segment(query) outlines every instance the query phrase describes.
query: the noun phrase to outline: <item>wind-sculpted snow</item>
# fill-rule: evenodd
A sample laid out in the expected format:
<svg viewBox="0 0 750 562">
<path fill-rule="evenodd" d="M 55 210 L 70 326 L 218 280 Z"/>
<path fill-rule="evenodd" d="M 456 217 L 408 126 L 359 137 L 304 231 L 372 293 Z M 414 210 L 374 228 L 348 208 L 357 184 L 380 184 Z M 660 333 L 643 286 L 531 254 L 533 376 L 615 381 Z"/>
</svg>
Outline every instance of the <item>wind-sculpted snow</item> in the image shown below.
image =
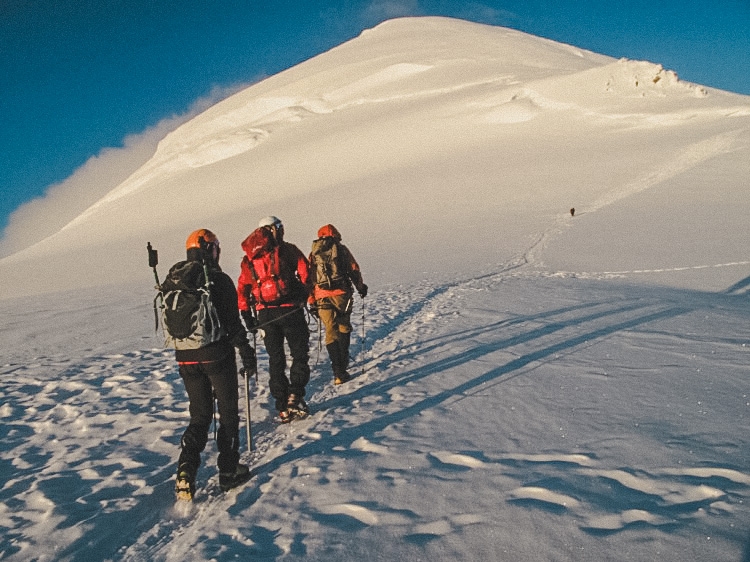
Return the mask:
<svg viewBox="0 0 750 562">
<path fill-rule="evenodd" d="M 521 76 L 514 74 L 479 78 L 473 73 L 459 80 L 453 79 L 453 73 L 467 64 L 465 60 L 447 59 L 430 65 L 402 62 L 372 70 L 372 74 L 347 79 L 347 83 L 331 90 L 307 91 L 305 97 L 254 97 L 254 89 L 235 95 L 232 106 L 220 112 L 227 102 L 182 126 L 161 141 L 153 160 L 75 221 L 84 220 L 94 209 L 186 169 L 206 166 L 251 150 L 264 141 L 280 126 L 320 114 L 330 114 L 363 104 L 381 104 L 444 96 L 457 92 L 463 94 L 452 102 L 457 112 L 463 107 L 492 107 L 496 92 L 488 99 L 481 93 L 484 88 L 506 87 L 499 95 L 509 99 L 487 113 L 484 119 L 496 123 L 512 123 L 526 121 L 545 110 L 564 110 L 574 108 L 586 113 L 611 113 L 611 99 L 599 110 L 587 106 L 593 101 L 583 95 L 592 86 L 598 86 L 599 92 L 620 93 L 623 97 L 655 95 L 664 96 L 671 89 L 693 92 L 696 97 L 706 97 L 706 91 L 699 87 L 679 82 L 675 74 L 655 65 L 624 60 L 607 66 L 542 80 L 518 89 Z M 532 109 L 519 102 L 528 99 Z M 738 107 L 740 114 L 748 112 L 746 107 Z M 423 74 L 419 81 L 411 78 Z"/>
<path fill-rule="evenodd" d="M 614 547 L 637 559 L 648 559 L 651 544 L 661 544 L 665 561 L 689 558 L 736 559 L 745 537 L 741 524 L 750 492 L 750 474 L 740 459 L 748 401 L 744 383 L 747 338 L 737 337 L 750 309 L 742 297 L 615 285 L 607 281 L 539 277 L 529 265 L 439 287 L 404 287 L 366 299 L 366 344 L 363 352 L 359 302 L 355 310 L 353 381 L 339 387 L 332 386 L 330 369 L 313 336 L 311 351 L 314 370 L 308 399 L 314 415 L 287 427 L 275 423 L 267 389 L 265 353 L 260 352 L 261 382 L 253 389 L 252 412 L 256 451 L 242 455 L 252 465 L 253 480 L 241 489 L 222 495 L 216 480 L 214 441 L 208 443 L 194 506 L 175 508 L 172 491 L 174 464 L 188 404 L 170 352 L 154 348 L 101 355 L 40 355 L 33 363 L 5 363 L 2 414 L 4 420 L 2 546 L 7 560 L 170 560 L 248 557 L 345 561 L 378 550 L 384 557 L 429 555 L 432 559 L 473 559 L 485 552 L 505 552 L 514 559 L 529 559 L 533 552 L 553 552 L 552 537 L 579 546 L 597 559 L 619 559 Z M 546 529 L 541 536 L 521 531 L 530 526 Z"/>
</svg>

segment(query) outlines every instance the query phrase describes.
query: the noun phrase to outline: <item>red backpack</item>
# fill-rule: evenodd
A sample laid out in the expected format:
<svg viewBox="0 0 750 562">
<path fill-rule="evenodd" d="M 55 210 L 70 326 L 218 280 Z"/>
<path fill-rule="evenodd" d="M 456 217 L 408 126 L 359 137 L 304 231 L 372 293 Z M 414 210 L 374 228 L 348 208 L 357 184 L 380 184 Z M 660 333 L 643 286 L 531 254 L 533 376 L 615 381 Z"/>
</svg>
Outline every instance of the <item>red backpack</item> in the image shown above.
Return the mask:
<svg viewBox="0 0 750 562">
<path fill-rule="evenodd" d="M 259 227 L 243 241 L 242 247 L 246 254 L 246 264 L 255 282 L 252 287 L 253 295 L 257 302 L 266 305 L 274 305 L 287 300 L 294 281 L 287 278 L 290 276 L 282 274 L 279 247 L 276 243 L 273 235 L 268 228 Z"/>
</svg>

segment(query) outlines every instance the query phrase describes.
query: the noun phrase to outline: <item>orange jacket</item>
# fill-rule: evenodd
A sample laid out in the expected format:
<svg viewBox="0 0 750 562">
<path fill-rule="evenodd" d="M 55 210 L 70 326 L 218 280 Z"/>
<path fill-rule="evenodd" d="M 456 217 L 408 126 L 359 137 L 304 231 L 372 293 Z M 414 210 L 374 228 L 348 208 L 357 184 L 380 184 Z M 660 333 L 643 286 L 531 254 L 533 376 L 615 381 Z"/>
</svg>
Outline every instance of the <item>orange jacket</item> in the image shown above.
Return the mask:
<svg viewBox="0 0 750 562">
<path fill-rule="evenodd" d="M 347 289 L 324 289 L 317 285 L 313 285 L 313 289 L 308 301 L 311 304 L 318 300 L 328 297 L 348 294 L 352 293 L 351 283 L 360 292 L 364 285 L 359 265 L 356 260 L 347 247 L 339 242 L 339 246 L 341 253 L 343 263 L 350 283 Z M 313 259 L 312 253 L 308 259 L 311 264 Z"/>
</svg>

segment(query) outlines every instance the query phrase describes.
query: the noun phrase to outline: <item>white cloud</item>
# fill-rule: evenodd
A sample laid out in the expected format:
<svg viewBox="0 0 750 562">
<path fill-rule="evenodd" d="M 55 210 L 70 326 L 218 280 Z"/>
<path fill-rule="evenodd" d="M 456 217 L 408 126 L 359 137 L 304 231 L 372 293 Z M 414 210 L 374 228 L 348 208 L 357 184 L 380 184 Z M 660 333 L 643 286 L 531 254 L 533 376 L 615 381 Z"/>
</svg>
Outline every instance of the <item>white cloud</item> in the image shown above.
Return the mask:
<svg viewBox="0 0 750 562">
<path fill-rule="evenodd" d="M 515 22 L 519 19 L 517 15 L 509 11 L 488 6 L 484 4 L 476 2 L 467 2 L 456 15 L 457 17 L 480 23 L 495 25 L 508 26 Z"/>
<path fill-rule="evenodd" d="M 421 12 L 418 0 L 375 0 L 366 7 L 365 16 L 366 21 L 374 22 L 378 22 L 393 18 L 419 15 Z"/>
<path fill-rule="evenodd" d="M 43 196 L 25 203 L 12 213 L 0 240 L 0 258 L 13 254 L 53 234 L 117 186 L 152 157 L 160 140 L 171 131 L 226 97 L 248 86 L 244 84 L 224 88 L 216 87 L 206 96 L 196 101 L 186 113 L 164 119 L 141 133 L 125 137 L 122 148 L 105 147 L 98 155 L 92 157 L 69 177 L 60 183 L 49 186 Z"/>
</svg>

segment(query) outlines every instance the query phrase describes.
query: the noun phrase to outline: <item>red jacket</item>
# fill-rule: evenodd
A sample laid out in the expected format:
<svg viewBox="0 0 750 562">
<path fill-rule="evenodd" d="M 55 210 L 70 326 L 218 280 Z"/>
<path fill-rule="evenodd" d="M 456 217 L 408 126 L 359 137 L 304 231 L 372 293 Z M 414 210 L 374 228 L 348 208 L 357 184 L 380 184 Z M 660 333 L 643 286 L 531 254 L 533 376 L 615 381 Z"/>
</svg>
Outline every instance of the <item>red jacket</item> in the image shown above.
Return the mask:
<svg viewBox="0 0 750 562">
<path fill-rule="evenodd" d="M 238 306 L 241 311 L 247 311 L 254 307 L 258 310 L 266 308 L 287 307 L 304 305 L 310 292 L 309 262 L 302 252 L 293 244 L 284 242 L 267 251 L 253 254 L 249 242 L 251 235 L 241 244 L 246 254 L 242 261 L 237 290 L 238 296 Z"/>
</svg>

